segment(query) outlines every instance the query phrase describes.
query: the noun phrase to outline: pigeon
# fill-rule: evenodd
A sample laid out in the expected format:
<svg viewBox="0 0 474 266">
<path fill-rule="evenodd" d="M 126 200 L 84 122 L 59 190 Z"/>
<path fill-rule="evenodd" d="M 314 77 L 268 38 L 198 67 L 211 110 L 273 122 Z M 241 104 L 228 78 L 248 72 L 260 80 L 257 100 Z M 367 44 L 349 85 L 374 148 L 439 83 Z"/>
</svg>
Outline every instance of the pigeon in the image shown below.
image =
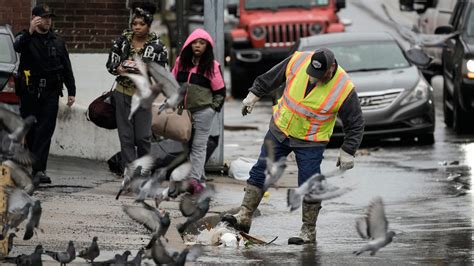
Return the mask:
<svg viewBox="0 0 474 266">
<path fill-rule="evenodd" d="M 23 240 L 29 240 L 33 235 L 35 228 L 38 228 L 41 215 L 41 206 L 40 201 L 35 199 L 27 194 L 24 190 L 16 188 L 11 186 L 8 186 L 4 189 L 8 196 L 8 206 L 7 223 L 3 229 L 2 235 L 6 235 L 9 228 L 16 228 L 27 218 L 27 223 L 24 237 Z"/>
<path fill-rule="evenodd" d="M 155 197 L 159 191 L 159 188 L 161 188 L 161 184 L 166 178 L 167 169 L 168 168 L 164 167 L 163 168 L 157 169 L 153 175 L 153 176 L 149 178 L 139 186 L 138 190 L 139 188 L 138 194 L 135 200 L 137 202 L 142 202 L 148 197 Z"/>
<path fill-rule="evenodd" d="M 346 170 L 336 168 L 335 170 L 331 171 L 324 175 L 319 173 L 315 174 L 306 180 L 300 187 L 296 188 L 292 188 L 288 189 L 287 196 L 287 203 L 290 208 L 290 211 L 293 211 L 297 209 L 301 206 L 301 198 L 305 196 L 305 201 L 312 202 L 317 202 L 322 201 L 318 198 L 324 199 L 328 199 L 336 197 L 341 195 L 351 190 L 349 189 L 340 189 L 327 183 L 326 178 L 337 176 L 340 176 L 345 173 Z"/>
<path fill-rule="evenodd" d="M 13 238 L 16 237 L 17 237 L 15 233 L 10 233 L 8 239 L 8 253 L 10 253 L 13 248 Z"/>
<path fill-rule="evenodd" d="M 163 67 L 160 65 L 152 62 L 149 66 L 149 71 L 151 75 L 156 82 L 162 86 L 162 91 L 167 99 L 165 101 L 159 108 L 158 114 L 159 113 L 166 109 L 170 108 L 174 110 L 182 102 L 189 88 L 189 83 L 184 83 L 181 87 L 178 83 L 173 75 Z"/>
<path fill-rule="evenodd" d="M 273 142 L 267 139 L 265 142 L 267 153 L 266 161 L 265 178 L 265 182 L 263 187 L 263 191 L 267 191 L 269 187 L 277 182 L 281 177 L 286 167 L 286 158 L 281 156 L 279 160 L 275 161 L 275 154 Z"/>
<path fill-rule="evenodd" d="M 361 238 L 368 240 L 370 241 L 360 249 L 353 252 L 355 255 L 359 255 L 366 251 L 370 251 L 370 255 L 375 255 L 377 251 L 392 242 L 392 240 L 395 235 L 395 231 L 388 231 L 388 222 L 385 215 L 383 200 L 379 197 L 375 197 L 370 203 L 365 217 L 356 219 L 356 229 Z"/>
<path fill-rule="evenodd" d="M 131 254 L 132 253 L 128 250 L 126 250 L 122 255 L 118 254 L 115 254 L 114 259 L 106 260 L 108 261 L 98 262 L 93 262 L 92 265 L 101 266 L 110 266 L 115 265 L 119 266 L 128 265 L 128 258 Z"/>
<path fill-rule="evenodd" d="M 118 200 L 122 192 L 127 189 L 131 181 L 136 178 L 143 177 L 148 177 L 151 173 L 155 165 L 156 158 L 154 158 L 151 154 L 147 154 L 133 161 L 126 166 L 124 170 L 123 176 L 123 180 L 119 191 L 116 196 L 116 200 Z"/>
<path fill-rule="evenodd" d="M 209 210 L 211 197 L 215 194 L 214 189 L 208 185 L 200 195 L 195 206 L 194 211 L 191 212 L 189 211 L 190 207 L 186 207 L 186 211 L 183 210 L 182 204 L 180 204 L 180 208 L 181 212 L 188 212 L 189 216 L 187 220 L 182 224 L 177 224 L 177 229 L 181 236 L 183 235 L 188 226 L 194 223 L 205 216 Z"/>
<path fill-rule="evenodd" d="M 290 208 L 290 211 L 293 211 L 297 209 L 301 206 L 301 199 L 306 195 L 311 192 L 312 188 L 318 183 L 321 183 L 325 178 L 323 174 L 317 173 L 305 181 L 302 185 L 297 188 L 292 188 L 288 189 L 287 194 L 287 203 Z"/>
<path fill-rule="evenodd" d="M 2 164 L 10 168 L 11 177 L 16 186 L 17 187 L 22 189 L 26 191 L 27 194 L 32 195 L 36 186 L 33 182 L 33 178 L 28 170 L 24 167 L 18 164 L 11 160 L 7 160 L 3 162 L 2 163 Z"/>
<path fill-rule="evenodd" d="M 168 211 L 163 213 L 163 212 L 149 205 L 145 202 L 142 202 L 142 206 L 123 206 L 122 208 L 125 213 L 131 218 L 135 221 L 145 226 L 149 231 L 153 232 L 152 237 L 164 237 L 171 223 Z"/>
<path fill-rule="evenodd" d="M 166 264 L 171 265 L 184 266 L 187 261 L 195 261 L 202 253 L 202 247 L 198 245 L 193 245 L 192 247 L 188 247 L 181 251 L 181 253 L 176 252 L 170 253 L 165 247 L 162 242 L 160 238 L 157 238 L 154 242 L 151 248 L 151 255 L 154 262 L 158 265 Z"/>
<path fill-rule="evenodd" d="M 99 247 L 97 243 L 98 237 L 96 236 L 94 236 L 90 245 L 90 246 L 79 252 L 78 257 L 82 258 L 89 262 L 93 262 L 95 258 L 96 258 L 100 255 L 100 251 Z"/>
<path fill-rule="evenodd" d="M 33 124 L 36 123 L 36 119 L 33 115 L 28 117 L 23 120 L 19 115 L 5 108 L 0 107 L 0 128 L 2 128 L 4 132 L 1 136 L 1 153 L 4 159 L 12 159 L 17 162 L 23 165 L 31 165 L 33 160 L 31 153 L 23 146 L 22 142 L 25 136 Z"/>
<path fill-rule="evenodd" d="M 55 260 L 59 262 L 61 266 L 66 265 L 66 264 L 71 262 L 76 258 L 76 254 L 74 245 L 73 241 L 69 241 L 67 250 L 63 252 L 48 251 L 46 249 L 45 254 L 51 257 Z"/>
<path fill-rule="evenodd" d="M 125 265 L 130 266 L 141 266 L 142 257 L 144 252 L 144 249 L 142 248 L 140 248 L 137 253 L 133 260 L 126 263 L 128 264 Z"/>
<path fill-rule="evenodd" d="M 352 190 L 352 189 L 347 187 L 345 188 L 340 188 L 336 186 L 332 185 L 327 182 L 327 179 L 325 179 L 320 182 L 316 183 L 313 187 L 313 188 L 309 193 L 305 195 L 304 200 L 305 202 L 312 203 L 320 202 L 323 200 L 327 200 L 338 197 Z"/>
<path fill-rule="evenodd" d="M 28 266 L 33 266 L 31 265 L 38 266 L 42 266 L 42 263 L 41 256 L 43 253 L 43 249 L 42 245 L 38 245 L 35 247 L 35 251 L 32 254 L 28 255 L 19 255 L 16 259 L 16 263 L 17 265 Z"/>
</svg>

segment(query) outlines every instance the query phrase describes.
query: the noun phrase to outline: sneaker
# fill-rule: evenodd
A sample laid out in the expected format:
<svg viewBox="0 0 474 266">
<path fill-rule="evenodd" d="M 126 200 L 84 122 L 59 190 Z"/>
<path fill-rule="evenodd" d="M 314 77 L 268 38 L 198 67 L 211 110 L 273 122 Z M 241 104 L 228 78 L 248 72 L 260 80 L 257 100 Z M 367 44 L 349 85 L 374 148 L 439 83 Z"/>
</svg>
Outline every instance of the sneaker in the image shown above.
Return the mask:
<svg viewBox="0 0 474 266">
<path fill-rule="evenodd" d="M 47 184 L 51 184 L 52 183 L 51 178 L 46 175 L 44 171 L 38 171 L 37 173 L 36 171 L 35 177 L 38 181 L 39 178 L 39 183 Z"/>
<path fill-rule="evenodd" d="M 194 195 L 201 193 L 204 189 L 204 187 L 202 183 L 196 179 L 195 178 L 191 178 L 190 182 L 189 180 L 189 185 L 188 192 Z"/>
</svg>

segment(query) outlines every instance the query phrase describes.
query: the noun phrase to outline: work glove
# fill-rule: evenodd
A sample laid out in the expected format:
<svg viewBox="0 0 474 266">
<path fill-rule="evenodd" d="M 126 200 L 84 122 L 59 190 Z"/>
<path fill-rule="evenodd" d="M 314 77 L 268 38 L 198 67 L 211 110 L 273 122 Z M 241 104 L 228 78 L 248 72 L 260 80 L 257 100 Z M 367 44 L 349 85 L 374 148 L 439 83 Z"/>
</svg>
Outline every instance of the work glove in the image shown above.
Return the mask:
<svg viewBox="0 0 474 266">
<path fill-rule="evenodd" d="M 242 102 L 243 105 L 242 110 L 242 115 L 245 116 L 245 115 L 250 114 L 255 104 L 259 101 L 260 97 L 257 97 L 256 95 L 251 92 L 249 92 L 247 96 Z"/>
<path fill-rule="evenodd" d="M 342 149 L 339 149 L 339 154 L 336 165 L 337 167 L 338 165 L 341 170 L 348 170 L 353 168 L 354 166 L 354 159 L 355 157 L 353 155 L 349 154 Z"/>
</svg>

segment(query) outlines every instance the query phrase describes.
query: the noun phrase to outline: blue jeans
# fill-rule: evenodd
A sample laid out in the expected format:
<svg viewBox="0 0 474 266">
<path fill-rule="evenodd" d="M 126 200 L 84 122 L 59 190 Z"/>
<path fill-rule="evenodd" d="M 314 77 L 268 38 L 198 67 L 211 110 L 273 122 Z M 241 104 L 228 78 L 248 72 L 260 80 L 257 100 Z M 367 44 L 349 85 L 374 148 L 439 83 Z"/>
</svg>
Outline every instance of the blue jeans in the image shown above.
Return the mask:
<svg viewBox="0 0 474 266">
<path fill-rule="evenodd" d="M 318 147 L 290 147 L 288 137 L 284 142 L 280 143 L 272 134 L 269 130 L 265 137 L 264 142 L 270 139 L 273 143 L 275 151 L 275 161 L 282 157 L 286 157 L 292 151 L 295 153 L 298 170 L 298 186 L 300 186 L 310 177 L 315 174 L 320 173 L 320 166 L 322 161 L 325 148 L 324 146 Z M 250 176 L 246 183 L 250 184 L 259 188 L 263 188 L 265 177 L 264 171 L 266 168 L 267 149 L 264 143 L 261 147 L 261 151 L 257 162 L 250 171 Z"/>
</svg>

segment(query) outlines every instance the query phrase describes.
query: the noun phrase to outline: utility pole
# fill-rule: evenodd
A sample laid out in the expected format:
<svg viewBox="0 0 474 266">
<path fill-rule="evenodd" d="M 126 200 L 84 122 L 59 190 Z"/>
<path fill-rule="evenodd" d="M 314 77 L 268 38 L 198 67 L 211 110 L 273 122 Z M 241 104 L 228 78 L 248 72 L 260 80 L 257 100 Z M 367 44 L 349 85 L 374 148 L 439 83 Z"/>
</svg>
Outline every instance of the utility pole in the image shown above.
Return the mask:
<svg viewBox="0 0 474 266">
<path fill-rule="evenodd" d="M 204 0 L 204 29 L 210 34 L 213 39 L 215 44 L 213 48 L 215 58 L 219 63 L 223 72 L 224 70 L 224 16 L 224 0 Z M 206 166 L 206 169 L 213 170 L 223 170 L 224 166 L 224 160 L 223 155 L 224 151 L 223 138 L 224 140 L 223 120 L 224 114 L 222 109 L 215 117 L 211 129 L 211 136 L 215 136 L 219 135 L 219 142 L 217 148 L 211 156 Z"/>
</svg>

